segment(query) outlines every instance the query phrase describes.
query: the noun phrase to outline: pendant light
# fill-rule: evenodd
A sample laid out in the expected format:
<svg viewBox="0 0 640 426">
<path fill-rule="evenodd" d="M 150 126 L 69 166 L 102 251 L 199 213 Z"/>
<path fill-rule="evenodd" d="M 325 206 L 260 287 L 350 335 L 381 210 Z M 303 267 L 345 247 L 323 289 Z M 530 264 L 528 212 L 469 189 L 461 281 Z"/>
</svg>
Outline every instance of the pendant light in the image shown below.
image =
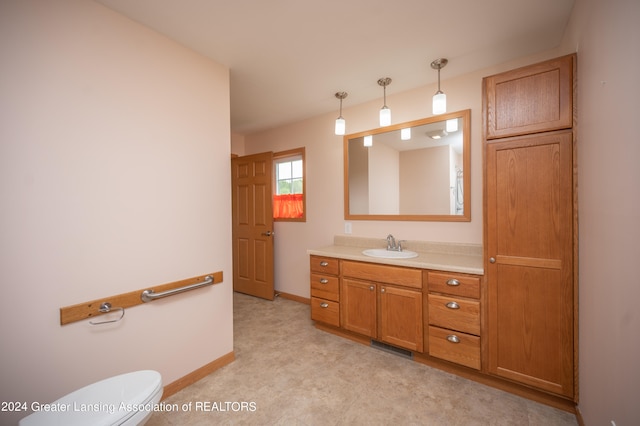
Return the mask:
<svg viewBox="0 0 640 426">
<path fill-rule="evenodd" d="M 377 82 L 383 89 L 384 97 L 383 106 L 380 111 L 379 118 L 379 122 L 381 127 L 388 126 L 391 124 L 391 110 L 387 107 L 386 102 L 386 87 L 390 84 L 392 80 L 388 78 L 380 78 Z"/>
<path fill-rule="evenodd" d="M 342 115 L 342 101 L 348 96 L 348 92 L 337 92 L 334 96 L 340 100 L 340 109 L 339 116 L 335 122 L 335 135 L 344 135 L 346 128 L 346 123 Z"/>
<path fill-rule="evenodd" d="M 438 70 L 438 90 L 433 97 L 432 106 L 432 111 L 434 115 L 442 114 L 446 112 L 446 96 L 440 89 L 440 71 L 443 67 L 447 65 L 448 61 L 446 58 L 440 58 L 431 62 L 431 67 Z"/>
</svg>

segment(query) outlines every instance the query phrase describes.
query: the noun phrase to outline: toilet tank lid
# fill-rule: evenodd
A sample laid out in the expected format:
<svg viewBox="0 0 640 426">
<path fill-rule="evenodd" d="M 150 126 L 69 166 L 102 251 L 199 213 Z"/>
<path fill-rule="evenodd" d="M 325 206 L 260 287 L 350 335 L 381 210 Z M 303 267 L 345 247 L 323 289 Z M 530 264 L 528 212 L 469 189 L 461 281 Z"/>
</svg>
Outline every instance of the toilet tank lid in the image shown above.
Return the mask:
<svg viewBox="0 0 640 426">
<path fill-rule="evenodd" d="M 50 411 L 38 411 L 20 420 L 20 426 L 41 425 L 64 425 L 68 426 L 83 425 L 111 425 L 120 423 L 140 411 L 152 411 L 153 407 L 149 403 L 157 393 L 162 391 L 162 380 L 159 372 L 151 370 L 142 370 L 111 377 L 91 384 L 66 395 L 50 404 L 41 404 L 41 406 L 47 405 Z"/>
</svg>

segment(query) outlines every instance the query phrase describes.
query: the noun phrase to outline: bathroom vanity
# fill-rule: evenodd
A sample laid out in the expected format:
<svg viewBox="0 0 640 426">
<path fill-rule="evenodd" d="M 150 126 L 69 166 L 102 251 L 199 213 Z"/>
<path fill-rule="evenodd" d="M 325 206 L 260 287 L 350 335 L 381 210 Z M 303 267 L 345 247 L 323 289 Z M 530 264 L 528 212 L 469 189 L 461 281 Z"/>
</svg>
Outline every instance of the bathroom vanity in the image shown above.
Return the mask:
<svg viewBox="0 0 640 426">
<path fill-rule="evenodd" d="M 400 258 L 371 257 L 362 253 L 369 247 L 384 247 L 384 240 L 336 236 L 333 246 L 310 251 L 311 316 L 317 327 L 363 343 L 378 342 L 416 354 L 422 354 L 476 370 L 481 370 L 481 311 L 480 290 L 483 272 L 482 248 L 478 245 L 441 244 L 408 241 L 404 243 L 406 248 L 417 252 L 418 256 L 404 259 Z"/>
<path fill-rule="evenodd" d="M 311 318 L 318 329 L 367 345 L 382 347 L 422 363 L 541 402 L 570 411 L 572 406 L 570 402 L 515 381 L 502 378 L 492 372 L 491 367 L 489 315 L 490 310 L 486 300 L 489 293 L 485 276 L 483 250 L 481 245 L 450 244 L 408 241 L 403 244 L 406 249 L 417 252 L 418 256 L 405 259 L 366 256 L 363 252 L 373 247 L 383 249 L 386 240 L 345 236 L 336 236 L 332 246 L 308 250 L 310 261 Z"/>
<path fill-rule="evenodd" d="M 440 244 L 412 241 L 402 245 L 419 254 L 414 258 L 368 257 L 362 251 L 375 248 L 384 255 L 385 240 L 336 236 L 333 246 L 309 251 L 311 272 L 311 315 L 316 327 L 367 344 L 378 342 L 407 352 L 413 359 L 574 413 L 578 394 L 578 364 L 577 335 L 578 323 L 576 137 L 574 132 L 576 55 L 573 54 L 483 78 L 483 148 L 484 152 L 483 217 L 484 242 L 482 246 Z M 359 157 L 374 161 L 374 154 L 360 155 L 361 137 L 370 134 L 380 137 L 380 146 L 389 131 L 377 130 L 345 136 L 345 220 L 402 220 L 469 221 L 468 199 L 463 200 L 460 212 L 452 208 L 448 214 L 423 211 L 419 214 L 373 212 L 360 205 L 372 204 L 371 193 L 357 190 L 364 179 L 358 173 L 367 163 Z M 469 111 L 414 123 L 415 128 L 424 125 L 437 126 L 451 118 L 464 124 L 462 157 L 450 146 L 449 164 L 462 164 L 461 175 L 466 177 L 462 191 L 468 198 Z M 434 185 L 436 177 L 421 181 L 421 187 Z M 431 194 L 412 195 L 408 198 L 432 199 Z M 411 123 L 403 123 L 390 130 L 394 132 Z M 449 200 L 449 206 L 457 206 L 459 200 Z M 452 176 L 452 168 L 444 174 Z"/>
</svg>

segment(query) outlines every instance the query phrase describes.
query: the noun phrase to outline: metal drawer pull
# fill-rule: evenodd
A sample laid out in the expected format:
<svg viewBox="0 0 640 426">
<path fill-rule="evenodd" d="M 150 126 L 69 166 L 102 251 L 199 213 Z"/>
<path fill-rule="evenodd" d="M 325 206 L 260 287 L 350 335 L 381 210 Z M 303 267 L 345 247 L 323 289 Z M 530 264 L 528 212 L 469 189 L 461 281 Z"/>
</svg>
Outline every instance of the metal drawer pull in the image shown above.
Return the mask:
<svg viewBox="0 0 640 426">
<path fill-rule="evenodd" d="M 330 281 L 329 280 L 325 278 L 322 278 L 319 280 L 321 284 L 326 284 Z"/>
<path fill-rule="evenodd" d="M 320 266 L 325 267 L 329 265 L 329 263 L 325 261 L 321 261 L 320 264 Z"/>
<path fill-rule="evenodd" d="M 446 302 L 445 306 L 450 309 L 459 309 L 460 307 L 456 302 L 452 301 L 447 303 Z"/>
<path fill-rule="evenodd" d="M 459 280 L 455 279 L 449 279 L 446 283 L 447 285 L 452 286 L 459 286 L 460 284 Z"/>
<path fill-rule="evenodd" d="M 454 335 L 448 335 L 447 338 L 448 341 L 452 343 L 460 343 L 460 340 L 458 336 Z"/>
<path fill-rule="evenodd" d="M 324 302 L 320 304 L 320 307 L 323 308 L 328 308 L 329 306 L 329 304 L 325 302 Z"/>
</svg>

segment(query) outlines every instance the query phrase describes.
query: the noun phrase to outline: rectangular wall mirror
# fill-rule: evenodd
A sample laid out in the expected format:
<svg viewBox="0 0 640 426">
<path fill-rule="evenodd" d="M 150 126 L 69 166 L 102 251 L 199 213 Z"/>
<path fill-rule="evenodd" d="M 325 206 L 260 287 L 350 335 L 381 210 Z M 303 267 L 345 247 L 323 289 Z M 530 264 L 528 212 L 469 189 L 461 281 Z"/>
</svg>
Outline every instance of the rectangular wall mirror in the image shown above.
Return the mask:
<svg viewBox="0 0 640 426">
<path fill-rule="evenodd" d="M 360 220 L 470 221 L 470 109 L 428 118 L 344 136 L 344 177 L 345 219 Z"/>
</svg>

